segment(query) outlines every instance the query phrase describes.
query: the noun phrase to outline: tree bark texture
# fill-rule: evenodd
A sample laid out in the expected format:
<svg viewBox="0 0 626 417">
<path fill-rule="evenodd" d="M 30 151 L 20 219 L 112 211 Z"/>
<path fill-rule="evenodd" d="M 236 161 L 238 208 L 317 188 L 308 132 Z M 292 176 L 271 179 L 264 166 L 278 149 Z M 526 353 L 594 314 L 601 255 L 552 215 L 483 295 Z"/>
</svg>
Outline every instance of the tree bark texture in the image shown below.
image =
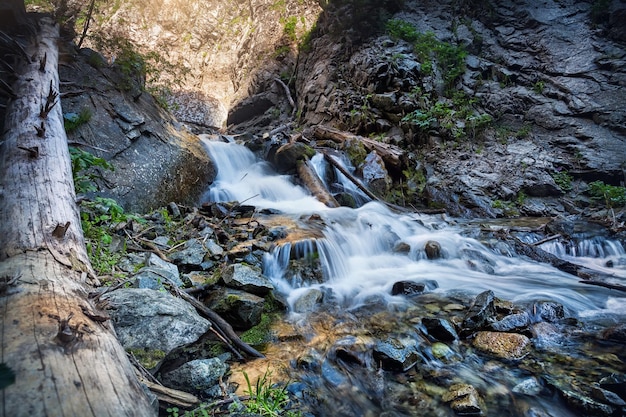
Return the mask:
<svg viewBox="0 0 626 417">
<path fill-rule="evenodd" d="M 343 143 L 352 140 L 356 140 L 362 143 L 368 151 L 376 151 L 381 157 L 387 167 L 396 170 L 402 169 L 403 161 L 405 157 L 405 152 L 399 147 L 381 142 L 368 138 L 343 131 L 331 127 L 318 125 L 313 128 L 313 135 L 319 139 L 331 140 L 337 143 Z"/>
<path fill-rule="evenodd" d="M 132 367 L 109 322 L 98 320 L 97 308 L 88 300 L 88 286 L 84 283 L 91 268 L 86 252 L 73 185 L 71 166 L 59 97 L 58 62 L 58 28 L 51 20 L 41 19 L 36 40 L 23 47 L 28 56 L 16 69 L 17 80 L 12 88 L 18 97 L 7 106 L 4 136 L 0 151 L 0 297 L 0 358 L 15 374 L 15 381 L 1 392 L 0 416 L 147 416 L 156 414 L 135 375 Z"/>
<path fill-rule="evenodd" d="M 328 207 L 335 208 L 340 206 L 336 200 L 323 184 L 321 180 L 310 165 L 308 161 L 298 161 L 297 166 L 297 172 L 299 177 L 307 188 L 317 199 Z"/>
</svg>

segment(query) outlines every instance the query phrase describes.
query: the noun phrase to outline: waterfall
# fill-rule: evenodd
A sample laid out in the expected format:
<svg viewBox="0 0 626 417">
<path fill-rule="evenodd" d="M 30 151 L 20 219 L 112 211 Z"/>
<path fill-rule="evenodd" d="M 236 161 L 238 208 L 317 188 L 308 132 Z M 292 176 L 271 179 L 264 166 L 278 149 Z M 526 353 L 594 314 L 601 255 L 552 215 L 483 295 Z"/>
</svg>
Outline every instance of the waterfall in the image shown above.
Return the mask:
<svg viewBox="0 0 626 417">
<path fill-rule="evenodd" d="M 330 209 L 316 200 L 303 188 L 293 184 L 289 176 L 276 174 L 266 162 L 257 161 L 251 151 L 241 145 L 207 141 L 207 147 L 218 170 L 217 177 L 205 197 L 213 201 L 243 201 L 261 208 L 270 208 L 291 216 L 298 221 L 305 215 L 316 214 L 323 226 L 322 237 L 280 245 L 264 257 L 264 272 L 291 302 L 308 289 L 322 289 L 335 303 L 349 309 L 357 308 L 373 300 L 382 300 L 390 304 L 402 303 L 402 296 L 391 296 L 391 288 L 396 281 L 435 281 L 438 285 L 437 291 L 442 293 L 457 291 L 473 294 L 491 289 L 499 296 L 520 303 L 541 299 L 551 299 L 562 303 L 571 314 L 605 308 L 607 300 L 605 291 L 581 283 L 574 277 L 550 266 L 511 256 L 506 250 L 491 248 L 474 239 L 462 236 L 460 227 L 451 225 L 437 217 L 415 214 L 396 214 L 378 202 L 367 202 L 357 209 L 343 207 Z M 598 263 L 607 262 L 607 257 L 623 257 L 624 251 L 618 243 L 604 240 L 593 243 L 583 243 L 572 249 L 559 248 L 557 243 L 548 242 L 541 247 L 558 255 L 575 253 L 593 257 Z M 290 260 L 314 257 L 319 259 L 324 282 L 314 282 L 288 274 Z M 440 259 L 428 259 L 423 248 L 431 240 L 441 247 Z M 316 157 L 314 165 L 323 179 L 326 169 L 320 157 Z M 610 272 L 626 275 L 623 266 Z"/>
</svg>

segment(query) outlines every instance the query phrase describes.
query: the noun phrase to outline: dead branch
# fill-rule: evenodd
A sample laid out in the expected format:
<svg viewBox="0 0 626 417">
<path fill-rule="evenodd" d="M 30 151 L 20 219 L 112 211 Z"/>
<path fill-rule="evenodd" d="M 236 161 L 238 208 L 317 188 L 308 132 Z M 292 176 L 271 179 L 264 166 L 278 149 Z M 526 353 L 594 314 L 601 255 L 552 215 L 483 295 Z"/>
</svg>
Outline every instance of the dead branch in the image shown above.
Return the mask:
<svg viewBox="0 0 626 417">
<path fill-rule="evenodd" d="M 210 320 L 216 327 L 220 329 L 225 336 L 236 346 L 245 353 L 256 358 L 263 358 L 265 356 L 247 344 L 243 342 L 228 323 L 216 313 L 201 303 L 196 299 L 173 285 L 170 285 L 169 288 L 174 291 L 177 296 L 188 302 L 202 314 Z"/>
<path fill-rule="evenodd" d="M 283 81 L 278 78 L 274 78 L 274 81 L 283 87 L 284 90 L 289 103 L 292 108 L 291 116 L 292 116 L 296 113 L 297 109 L 296 105 L 291 95 L 289 88 Z"/>
</svg>

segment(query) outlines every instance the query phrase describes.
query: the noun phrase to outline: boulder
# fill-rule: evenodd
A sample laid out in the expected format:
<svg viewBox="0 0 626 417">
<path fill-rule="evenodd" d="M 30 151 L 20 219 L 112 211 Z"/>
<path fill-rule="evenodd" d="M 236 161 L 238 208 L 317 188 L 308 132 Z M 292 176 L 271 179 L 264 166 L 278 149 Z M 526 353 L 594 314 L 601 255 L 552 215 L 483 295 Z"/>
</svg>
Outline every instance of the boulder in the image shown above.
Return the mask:
<svg viewBox="0 0 626 417">
<path fill-rule="evenodd" d="M 422 323 L 428 331 L 428 334 L 437 340 L 450 342 L 459 339 L 458 335 L 454 327 L 448 320 L 440 318 L 430 318 L 426 317 L 422 319 Z"/>
<path fill-rule="evenodd" d="M 294 142 L 292 143 L 288 143 L 280 147 L 276 152 L 273 159 L 274 165 L 279 172 L 286 173 L 291 173 L 296 171 L 297 161 L 312 158 L 315 154 L 315 150 L 309 146 L 301 142 Z"/>
<path fill-rule="evenodd" d="M 313 311 L 318 304 L 322 301 L 323 297 L 323 293 L 321 290 L 314 288 L 310 288 L 300 295 L 293 303 L 292 307 L 294 312 L 299 313 L 304 313 L 308 312 Z"/>
<path fill-rule="evenodd" d="M 244 330 L 248 329 L 260 323 L 265 302 L 264 298 L 258 296 L 244 291 L 227 288 L 214 290 L 209 298 L 204 302 L 213 310 L 229 322 L 235 329 Z"/>
<path fill-rule="evenodd" d="M 383 159 L 375 151 L 371 151 L 366 157 L 364 162 L 359 167 L 363 178 L 369 189 L 379 196 L 386 196 L 392 184 L 392 181 L 386 168 Z"/>
<path fill-rule="evenodd" d="M 418 345 L 416 339 L 405 337 L 401 339 L 394 338 L 378 341 L 373 350 L 373 356 L 375 361 L 381 364 L 383 369 L 393 371 L 400 371 L 404 372 L 408 370 L 416 364 L 420 357 L 418 350 Z"/>
<path fill-rule="evenodd" d="M 182 250 L 173 252 L 168 255 L 171 260 L 182 268 L 188 271 L 195 270 L 201 270 L 204 259 L 208 251 L 198 239 L 192 239 L 185 242 Z"/>
<path fill-rule="evenodd" d="M 197 314 L 196 310 L 184 301 L 167 293 L 150 289 L 117 289 L 100 297 L 109 303 L 110 307 L 109 313 L 119 339 L 125 349 L 141 349 L 160 350 L 167 354 L 177 347 L 184 346 L 195 341 L 209 330 L 211 324 Z"/>
<path fill-rule="evenodd" d="M 417 295 L 438 288 L 438 284 L 435 280 L 418 281 L 420 282 L 404 280 L 393 283 L 391 295 Z"/>
<path fill-rule="evenodd" d="M 229 366 L 220 359 L 216 357 L 212 358 L 194 360 L 186 363 L 174 370 L 161 375 L 161 380 L 165 386 L 211 398 L 221 398 L 223 394 L 219 382 L 228 372 Z"/>
<path fill-rule="evenodd" d="M 153 253 L 150 253 L 145 263 L 147 265 L 142 268 L 134 275 L 135 285 L 138 288 L 147 288 L 157 290 L 163 288 L 163 283 L 168 282 L 181 288 L 184 284 L 180 278 L 178 268 L 176 265 L 163 260 Z"/>
<path fill-rule="evenodd" d="M 239 289 L 261 296 L 265 296 L 274 288 L 271 282 L 262 273 L 260 268 L 240 263 L 228 265 L 222 275 L 222 280 L 226 286 L 237 289 Z"/>
</svg>

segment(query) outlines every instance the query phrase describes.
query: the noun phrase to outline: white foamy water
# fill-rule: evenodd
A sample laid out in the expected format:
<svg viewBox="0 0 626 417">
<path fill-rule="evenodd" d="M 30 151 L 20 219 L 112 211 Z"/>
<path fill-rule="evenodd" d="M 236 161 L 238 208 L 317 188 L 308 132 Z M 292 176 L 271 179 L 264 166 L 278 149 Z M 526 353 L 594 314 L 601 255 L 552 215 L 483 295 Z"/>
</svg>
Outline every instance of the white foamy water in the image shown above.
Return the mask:
<svg viewBox="0 0 626 417">
<path fill-rule="evenodd" d="M 325 225 L 322 238 L 300 244 L 302 256 L 318 255 L 322 266 L 324 278 L 322 283 L 312 283 L 288 275 L 288 265 L 293 247 L 289 245 L 276 249 L 265 257 L 264 272 L 292 304 L 310 288 L 320 289 L 335 302 L 349 309 L 382 299 L 389 303 L 403 303 L 404 297 L 390 295 L 393 284 L 400 280 L 422 281 L 433 280 L 438 282 L 438 292 L 459 291 L 473 294 L 492 289 L 496 296 L 520 303 L 547 299 L 561 302 L 570 314 L 583 314 L 589 316 L 597 314 L 625 314 L 625 298 L 602 288 L 580 283 L 578 278 L 560 271 L 548 265 L 500 254 L 486 247 L 476 240 L 461 236 L 460 230 L 447 224 L 436 217 L 394 213 L 380 203 L 370 202 L 357 209 L 345 208 L 330 209 L 318 201 L 303 188 L 293 184 L 290 177 L 275 174 L 267 163 L 257 161 L 248 149 L 239 145 L 209 141 L 207 145 L 218 170 L 218 174 L 206 197 L 212 201 L 239 201 L 262 208 L 276 209 L 297 218 L 304 214 L 317 213 Z M 623 257 L 623 248 L 614 248 L 612 243 L 606 243 L 602 249 L 586 250 L 585 255 L 600 265 L 606 265 L 607 260 Z M 429 241 L 437 241 L 441 247 L 442 257 L 436 260 L 427 259 L 423 246 Z M 541 247 L 554 253 L 559 250 Z M 555 253 L 564 257 L 573 255 Z M 322 177 L 324 168 L 317 173 Z"/>
</svg>

